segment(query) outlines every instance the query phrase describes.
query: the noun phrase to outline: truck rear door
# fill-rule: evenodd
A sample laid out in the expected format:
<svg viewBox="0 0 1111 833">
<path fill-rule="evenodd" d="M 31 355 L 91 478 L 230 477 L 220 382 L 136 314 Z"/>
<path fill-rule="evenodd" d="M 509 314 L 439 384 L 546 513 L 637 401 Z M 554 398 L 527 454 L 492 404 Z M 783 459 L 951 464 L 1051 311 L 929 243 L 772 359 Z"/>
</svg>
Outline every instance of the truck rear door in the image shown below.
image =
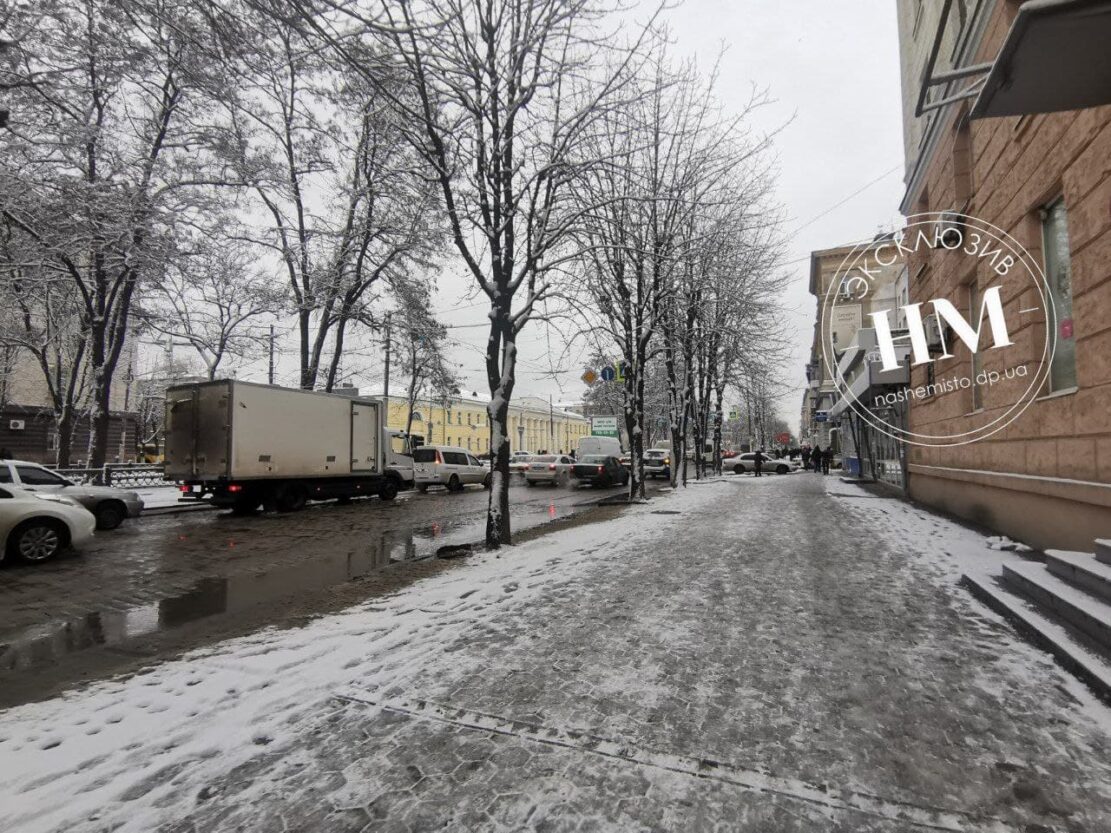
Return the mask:
<svg viewBox="0 0 1111 833">
<path fill-rule="evenodd" d="M 196 430 L 196 391 L 193 387 L 168 391 L 165 409 L 165 449 L 164 458 L 167 477 L 183 479 L 197 475 L 194 457 Z"/>
</svg>

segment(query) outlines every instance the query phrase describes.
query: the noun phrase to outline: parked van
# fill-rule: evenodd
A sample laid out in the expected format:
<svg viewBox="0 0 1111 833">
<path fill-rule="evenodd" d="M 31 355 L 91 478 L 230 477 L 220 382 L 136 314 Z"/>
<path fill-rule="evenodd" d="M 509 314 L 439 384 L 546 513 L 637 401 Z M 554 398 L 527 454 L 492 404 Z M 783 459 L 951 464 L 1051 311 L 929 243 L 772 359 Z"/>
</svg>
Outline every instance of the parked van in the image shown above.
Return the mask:
<svg viewBox="0 0 1111 833">
<path fill-rule="evenodd" d="M 617 438 L 609 437 L 590 436 L 579 439 L 577 454 L 579 458 L 592 455 L 620 457 L 622 453 L 620 442 Z"/>
<path fill-rule="evenodd" d="M 489 465 L 481 461 L 470 452 L 460 447 L 428 445 L 413 450 L 414 476 L 416 487 L 421 493 L 426 492 L 429 486 L 438 485 L 444 486 L 450 491 L 462 491 L 467 484 L 480 484 L 485 488 L 490 488 L 491 476 Z"/>
</svg>

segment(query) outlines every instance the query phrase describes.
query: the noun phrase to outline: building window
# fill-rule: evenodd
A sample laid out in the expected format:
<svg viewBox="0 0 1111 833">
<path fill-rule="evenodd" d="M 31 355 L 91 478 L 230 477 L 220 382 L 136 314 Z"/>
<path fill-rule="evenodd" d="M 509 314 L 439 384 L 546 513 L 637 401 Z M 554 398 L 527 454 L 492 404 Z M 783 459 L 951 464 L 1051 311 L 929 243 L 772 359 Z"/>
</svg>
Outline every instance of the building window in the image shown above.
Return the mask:
<svg viewBox="0 0 1111 833">
<path fill-rule="evenodd" d="M 452 424 L 452 412 L 449 411 L 451 410 L 447 410 L 446 413 L 446 424 Z"/>
<path fill-rule="evenodd" d="M 1063 199 L 1058 199 L 1041 210 L 1045 273 L 1054 308 L 1056 347 L 1050 368 L 1048 389 L 1052 392 L 1077 387 L 1076 363 L 1076 346 L 1073 317 L 1073 304 L 1071 280 L 1071 267 L 1066 208 Z"/>
<path fill-rule="evenodd" d="M 983 409 L 983 387 L 979 381 L 983 360 L 977 344 L 977 349 L 970 351 L 971 358 L 970 369 L 972 376 L 971 390 L 972 394 L 972 410 L 977 411 Z M 968 285 L 969 311 L 968 321 L 979 321 L 980 315 L 981 294 L 974 278 Z"/>
</svg>

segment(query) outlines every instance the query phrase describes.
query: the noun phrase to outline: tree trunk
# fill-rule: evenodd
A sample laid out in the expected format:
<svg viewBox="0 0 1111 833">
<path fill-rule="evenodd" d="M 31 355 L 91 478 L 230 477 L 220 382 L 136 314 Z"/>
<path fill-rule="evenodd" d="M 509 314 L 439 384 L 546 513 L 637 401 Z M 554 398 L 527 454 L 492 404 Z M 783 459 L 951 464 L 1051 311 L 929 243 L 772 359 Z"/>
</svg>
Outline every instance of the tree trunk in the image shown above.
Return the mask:
<svg viewBox="0 0 1111 833">
<path fill-rule="evenodd" d="M 509 502 L 509 481 L 510 446 L 508 426 L 509 399 L 495 390 L 493 398 L 488 408 L 490 420 L 490 448 L 494 452 L 492 478 L 489 499 L 486 532 L 486 542 L 488 547 L 495 548 L 511 543 L 510 507 Z"/>
<path fill-rule="evenodd" d="M 487 346 L 486 363 L 491 399 L 488 409 L 491 427 L 490 448 L 494 452 L 486 531 L 486 546 L 496 549 L 511 542 L 511 524 L 509 498 L 510 470 L 510 442 L 508 426 L 509 405 L 514 387 L 516 350 L 508 293 L 503 293 L 502 298 L 491 307 L 491 327 Z"/>
<path fill-rule="evenodd" d="M 110 385 L 98 380 L 93 393 L 94 403 L 92 418 L 92 443 L 88 465 L 92 468 L 102 468 L 107 461 L 107 452 L 110 422 Z"/>
<path fill-rule="evenodd" d="M 72 446 L 74 426 L 74 416 L 72 406 L 67 404 L 56 415 L 57 448 L 56 453 L 56 466 L 65 468 L 71 465 Z"/>
</svg>

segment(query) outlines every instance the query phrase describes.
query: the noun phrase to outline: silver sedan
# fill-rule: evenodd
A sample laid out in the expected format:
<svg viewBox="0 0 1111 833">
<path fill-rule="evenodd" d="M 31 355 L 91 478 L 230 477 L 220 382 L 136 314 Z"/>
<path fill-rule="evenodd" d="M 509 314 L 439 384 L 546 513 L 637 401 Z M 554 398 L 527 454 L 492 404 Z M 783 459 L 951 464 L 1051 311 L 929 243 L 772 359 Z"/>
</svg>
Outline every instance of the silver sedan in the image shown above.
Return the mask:
<svg viewBox="0 0 1111 833">
<path fill-rule="evenodd" d="M 532 486 L 538 483 L 549 483 L 554 485 L 569 484 L 573 462 L 569 456 L 563 455 L 541 455 L 531 457 L 524 473 L 526 484 Z"/>
</svg>

